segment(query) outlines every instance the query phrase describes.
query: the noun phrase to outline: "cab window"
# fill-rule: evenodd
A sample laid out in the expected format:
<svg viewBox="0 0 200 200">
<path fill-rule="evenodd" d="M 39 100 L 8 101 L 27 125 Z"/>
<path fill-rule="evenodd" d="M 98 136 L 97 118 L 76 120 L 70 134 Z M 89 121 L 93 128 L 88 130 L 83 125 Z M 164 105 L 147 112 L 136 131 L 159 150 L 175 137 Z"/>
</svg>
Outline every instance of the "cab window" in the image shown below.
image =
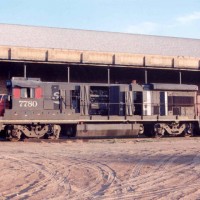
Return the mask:
<svg viewBox="0 0 200 200">
<path fill-rule="evenodd" d="M 35 89 L 33 88 L 21 88 L 21 90 L 20 94 L 21 98 L 34 98 L 35 96 Z"/>
</svg>

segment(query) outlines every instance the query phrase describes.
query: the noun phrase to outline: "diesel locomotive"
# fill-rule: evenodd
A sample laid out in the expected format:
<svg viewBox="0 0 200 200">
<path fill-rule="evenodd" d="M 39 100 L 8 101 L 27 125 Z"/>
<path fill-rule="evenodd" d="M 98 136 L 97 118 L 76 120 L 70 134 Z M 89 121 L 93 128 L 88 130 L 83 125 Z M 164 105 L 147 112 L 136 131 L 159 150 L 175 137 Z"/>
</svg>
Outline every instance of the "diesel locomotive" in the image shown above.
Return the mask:
<svg viewBox="0 0 200 200">
<path fill-rule="evenodd" d="M 87 83 L 43 82 L 38 78 L 26 78 L 14 77 L 6 82 L 7 94 L 0 94 L 0 129 L 2 133 L 6 133 L 6 137 L 11 140 L 18 140 L 23 137 L 32 138 L 59 138 L 61 133 L 68 137 L 127 137 L 138 136 L 142 134 L 150 135 L 159 137 L 165 135 L 177 136 L 180 135 L 192 135 L 199 132 L 199 106 L 198 85 L 152 83 L 140 85 L 135 82 L 128 84 L 107 84 Z"/>
</svg>

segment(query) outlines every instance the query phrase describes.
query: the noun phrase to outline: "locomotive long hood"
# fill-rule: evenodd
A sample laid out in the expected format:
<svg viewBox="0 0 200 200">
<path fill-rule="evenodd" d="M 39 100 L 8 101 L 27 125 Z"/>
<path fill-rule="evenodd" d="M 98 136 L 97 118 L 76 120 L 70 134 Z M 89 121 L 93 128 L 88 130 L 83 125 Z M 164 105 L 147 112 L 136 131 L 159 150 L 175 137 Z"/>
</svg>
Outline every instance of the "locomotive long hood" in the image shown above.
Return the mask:
<svg viewBox="0 0 200 200">
<path fill-rule="evenodd" d="M 152 83 L 150 84 L 149 84 L 152 89 L 155 90 L 171 90 L 186 91 L 198 91 L 198 87 L 197 85 L 193 85 L 179 84 L 166 84 L 156 83 Z"/>
</svg>

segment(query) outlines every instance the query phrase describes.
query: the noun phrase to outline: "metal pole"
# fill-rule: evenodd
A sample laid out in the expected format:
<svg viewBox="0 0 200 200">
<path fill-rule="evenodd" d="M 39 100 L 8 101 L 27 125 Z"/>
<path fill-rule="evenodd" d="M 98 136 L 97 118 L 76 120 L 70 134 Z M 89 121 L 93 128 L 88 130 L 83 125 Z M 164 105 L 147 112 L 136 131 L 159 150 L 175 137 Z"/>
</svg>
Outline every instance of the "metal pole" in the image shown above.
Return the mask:
<svg viewBox="0 0 200 200">
<path fill-rule="evenodd" d="M 182 74 L 180 70 L 179 73 L 179 84 L 182 84 Z"/>
<path fill-rule="evenodd" d="M 24 78 L 27 78 L 27 71 L 26 64 L 24 64 Z"/>
<path fill-rule="evenodd" d="M 110 68 L 106 69 L 108 70 L 108 84 L 110 84 Z"/>
<path fill-rule="evenodd" d="M 8 74 L 8 79 L 12 78 L 11 77 L 11 73 L 9 69 Z"/>
<path fill-rule="evenodd" d="M 148 73 L 146 69 L 145 71 L 145 84 L 149 83 L 148 82 Z"/>
<path fill-rule="evenodd" d="M 70 83 L 70 67 L 68 65 L 68 83 Z"/>
<path fill-rule="evenodd" d="M 107 75 L 108 77 L 107 76 L 108 80 L 108 85 L 110 85 L 110 68 L 108 68 L 107 71 Z M 110 118 L 110 103 L 108 103 L 108 121 Z M 110 86 L 109 88 L 109 94 L 110 92 Z"/>
</svg>

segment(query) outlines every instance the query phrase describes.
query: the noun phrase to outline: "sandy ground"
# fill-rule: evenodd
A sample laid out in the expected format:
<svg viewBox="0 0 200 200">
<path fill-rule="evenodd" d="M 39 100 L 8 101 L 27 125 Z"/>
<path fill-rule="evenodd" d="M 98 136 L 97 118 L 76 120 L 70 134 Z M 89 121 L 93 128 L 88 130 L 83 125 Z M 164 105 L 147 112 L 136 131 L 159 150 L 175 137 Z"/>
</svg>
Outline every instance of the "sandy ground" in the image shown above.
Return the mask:
<svg viewBox="0 0 200 200">
<path fill-rule="evenodd" d="M 85 142 L 49 143 L 44 142 L 40 143 L 24 142 L 0 142 L 1 159 L 0 164 L 0 199 L 30 199 L 34 200 L 39 199 L 99 199 L 132 199 L 200 199 L 200 138 L 168 138 L 166 139 L 146 139 L 138 140 L 134 139 L 104 140 L 100 141 L 96 140 Z"/>
</svg>

